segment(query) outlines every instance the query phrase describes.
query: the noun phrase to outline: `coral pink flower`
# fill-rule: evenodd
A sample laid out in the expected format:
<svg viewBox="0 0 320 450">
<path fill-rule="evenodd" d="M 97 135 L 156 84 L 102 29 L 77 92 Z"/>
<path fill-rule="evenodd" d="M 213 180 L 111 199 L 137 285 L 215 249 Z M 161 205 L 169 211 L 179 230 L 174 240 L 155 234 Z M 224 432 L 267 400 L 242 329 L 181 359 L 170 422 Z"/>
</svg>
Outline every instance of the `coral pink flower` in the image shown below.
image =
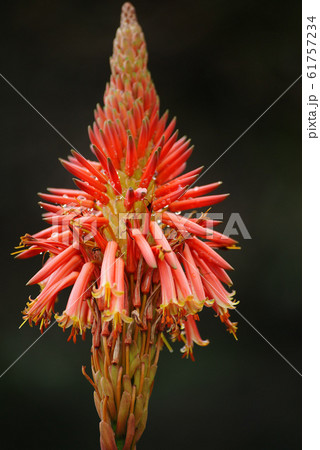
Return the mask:
<svg viewBox="0 0 320 450">
<path fill-rule="evenodd" d="M 215 205 L 224 200 L 229 194 L 210 194 L 221 186 L 221 182 L 194 187 L 202 168 L 183 173 L 193 148 L 186 137 L 179 138 L 175 118 L 170 121 L 168 112 L 160 114 L 159 100 L 147 66 L 146 44 L 132 5 L 127 3 L 123 6 L 120 27 L 117 31 L 111 61 L 111 77 L 104 94 L 102 106 L 96 105 L 93 126 L 88 128 L 92 157 L 85 157 L 73 149 L 68 160 L 61 160 L 62 166 L 74 176 L 75 189 L 50 188 L 48 193 L 39 193 L 44 220 L 50 225 L 36 234 L 22 236 L 17 259 L 23 259 L 41 254 L 45 263 L 27 284 L 39 284 L 41 291 L 35 299 L 29 301 L 23 312 L 23 320 L 40 326 L 41 331 L 51 323 L 53 313 L 63 330 L 70 328 L 73 339 L 91 329 L 93 338 L 92 353 L 92 367 L 96 406 L 100 419 L 101 449 L 117 448 L 120 441 L 123 449 L 134 448 L 145 427 L 148 405 L 160 351 L 163 345 L 170 347 L 165 335 L 185 343 L 182 352 L 193 359 L 193 344 L 207 345 L 208 341 L 201 339 L 197 326 L 198 315 L 206 306 L 212 310 L 235 336 L 236 324 L 230 321 L 229 311 L 235 308 L 234 293 L 227 291 L 232 283 L 226 271 L 233 269 L 218 252 L 222 248 L 232 248 L 236 242 L 212 229 L 218 224 L 203 213 L 199 219 L 192 214 L 182 218 L 180 211 Z M 61 314 L 55 312 L 57 296 L 63 289 L 73 286 L 66 306 Z M 119 232 L 122 223 L 125 233 Z"/>
</svg>

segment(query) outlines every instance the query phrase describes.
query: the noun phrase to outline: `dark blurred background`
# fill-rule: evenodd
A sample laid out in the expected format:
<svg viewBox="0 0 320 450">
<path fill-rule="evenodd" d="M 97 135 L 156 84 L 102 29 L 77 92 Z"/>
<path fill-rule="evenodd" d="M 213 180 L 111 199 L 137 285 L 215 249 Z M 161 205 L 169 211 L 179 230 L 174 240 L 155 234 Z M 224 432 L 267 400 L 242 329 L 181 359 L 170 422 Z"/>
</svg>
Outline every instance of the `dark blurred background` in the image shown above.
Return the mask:
<svg viewBox="0 0 320 450">
<path fill-rule="evenodd" d="M 162 112 L 168 107 L 172 116 L 177 114 L 179 131 L 190 136 L 196 148 L 190 160 L 189 169 L 212 163 L 301 73 L 300 22 L 300 1 L 235 1 L 137 1 L 135 5 L 148 45 L 150 70 L 161 100 Z M 178 345 L 172 355 L 163 350 L 151 403 L 147 428 L 139 445 L 140 449 L 301 449 L 300 412 L 300 376 L 235 312 L 232 318 L 240 323 L 237 343 L 218 320 L 207 310 L 201 315 L 200 334 L 211 341 L 208 347 L 195 349 L 196 363 L 181 359 Z M 224 180 L 222 192 L 231 192 L 231 197 L 215 209 L 228 219 L 232 212 L 239 212 L 253 240 L 239 239 L 242 249 L 228 253 L 227 258 L 236 269 L 232 275 L 241 312 L 300 372 L 301 366 L 300 200 L 301 79 L 270 111 L 204 175 L 203 183 Z M 92 123 L 95 104 L 101 101 L 106 81 L 110 74 L 108 61 L 120 15 L 121 1 L 11 1 L 2 12 L 2 73 L 81 153 L 89 155 L 87 126 Z M 29 295 L 34 296 L 37 289 L 24 287 L 26 282 L 40 265 L 40 260 L 14 261 L 10 253 L 25 232 L 33 233 L 44 227 L 36 193 L 50 186 L 72 187 L 71 178 L 56 159 L 67 156 L 71 148 L 0 78 L 2 162 L 1 180 L 2 200 L 2 244 L 1 373 L 40 336 L 39 329 L 26 326 L 19 330 L 22 309 Z M 90 342 L 66 343 L 67 335 L 55 325 L 0 379 L 2 419 L 1 447 L 5 449 L 29 448 L 36 449 L 98 449 L 98 419 L 93 402 L 92 389 L 81 374 L 81 364 L 89 365 Z"/>
</svg>

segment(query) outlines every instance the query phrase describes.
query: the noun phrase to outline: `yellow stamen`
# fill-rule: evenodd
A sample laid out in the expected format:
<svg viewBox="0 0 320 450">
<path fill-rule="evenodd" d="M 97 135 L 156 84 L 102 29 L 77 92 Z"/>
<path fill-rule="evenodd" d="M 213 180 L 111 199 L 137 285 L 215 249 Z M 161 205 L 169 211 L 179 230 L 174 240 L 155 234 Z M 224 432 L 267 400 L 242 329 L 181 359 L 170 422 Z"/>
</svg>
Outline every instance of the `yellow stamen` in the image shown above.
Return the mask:
<svg viewBox="0 0 320 450">
<path fill-rule="evenodd" d="M 173 351 L 172 347 L 171 346 L 165 337 L 163 333 L 161 333 L 161 337 L 164 343 L 168 349 L 171 354 Z"/>
<path fill-rule="evenodd" d="M 15 255 L 23 252 L 28 249 L 24 248 L 23 249 L 15 252 L 10 253 L 10 255 Z"/>
<path fill-rule="evenodd" d="M 185 337 L 183 334 L 180 334 L 180 336 L 185 345 L 187 344 Z"/>
<path fill-rule="evenodd" d="M 28 318 L 26 318 L 19 327 L 20 330 L 24 324 L 28 321 Z"/>
</svg>

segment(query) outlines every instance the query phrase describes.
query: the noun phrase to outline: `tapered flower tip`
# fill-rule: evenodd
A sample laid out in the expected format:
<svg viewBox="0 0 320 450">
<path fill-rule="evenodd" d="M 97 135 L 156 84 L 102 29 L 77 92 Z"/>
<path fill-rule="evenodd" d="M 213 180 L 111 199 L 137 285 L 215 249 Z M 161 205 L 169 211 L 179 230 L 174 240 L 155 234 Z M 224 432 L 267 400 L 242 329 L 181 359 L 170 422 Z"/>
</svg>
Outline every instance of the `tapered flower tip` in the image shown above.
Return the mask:
<svg viewBox="0 0 320 450">
<path fill-rule="evenodd" d="M 134 6 L 129 2 L 123 3 L 121 15 L 121 20 L 120 22 L 121 26 L 128 25 L 132 25 L 136 23 L 137 23 L 137 18 Z"/>
</svg>

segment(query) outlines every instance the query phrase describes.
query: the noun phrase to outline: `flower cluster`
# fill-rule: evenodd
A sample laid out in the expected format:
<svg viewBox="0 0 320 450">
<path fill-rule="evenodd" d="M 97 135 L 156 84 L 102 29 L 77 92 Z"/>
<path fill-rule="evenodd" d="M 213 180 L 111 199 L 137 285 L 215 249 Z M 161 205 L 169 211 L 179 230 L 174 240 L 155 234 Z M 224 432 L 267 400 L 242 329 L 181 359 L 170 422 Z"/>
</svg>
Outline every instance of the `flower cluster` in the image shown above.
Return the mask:
<svg viewBox="0 0 320 450">
<path fill-rule="evenodd" d="M 41 254 L 48 256 L 42 267 L 27 284 L 40 284 L 41 292 L 34 300 L 30 299 L 23 313 L 24 320 L 40 325 L 41 331 L 51 323 L 58 292 L 73 285 L 65 310 L 54 316 L 63 329 L 71 327 L 71 336 L 85 335 L 87 329 L 96 328 L 96 323 L 101 323 L 101 334 L 107 338 L 110 347 L 114 346 L 118 336 L 125 331 L 128 341 L 132 340 L 137 329 L 149 330 L 149 340 L 153 341 L 158 334 L 167 331 L 174 340 L 184 341 L 183 353 L 193 356 L 193 344 L 206 345 L 208 341 L 202 340 L 197 328 L 198 313 L 205 307 L 212 308 L 230 332 L 235 335 L 237 325 L 229 320 L 229 310 L 234 308 L 233 293 L 226 290 L 232 283 L 226 271 L 233 268 L 216 252 L 220 248 L 233 248 L 235 241 L 213 230 L 219 222 L 207 218 L 206 212 L 197 217 L 192 214 L 185 218 L 179 212 L 200 207 L 209 207 L 225 199 L 227 194 L 206 195 L 220 186 L 220 182 L 198 187 L 194 186 L 202 168 L 182 174 L 193 149 L 186 137 L 179 137 L 174 117 L 168 124 L 168 111 L 160 116 L 158 98 L 147 65 L 146 43 L 132 6 L 126 3 L 123 8 L 120 27 L 117 31 L 111 63 L 111 78 L 106 87 L 103 108 L 98 104 L 94 113 L 95 120 L 89 134 L 94 160 L 86 158 L 73 149 L 68 160 L 61 160 L 62 165 L 74 176 L 75 189 L 50 188 L 48 193 L 40 193 L 40 206 L 47 211 L 42 215 L 49 226 L 36 234 L 23 236 L 17 258 L 22 259 Z"/>
</svg>

